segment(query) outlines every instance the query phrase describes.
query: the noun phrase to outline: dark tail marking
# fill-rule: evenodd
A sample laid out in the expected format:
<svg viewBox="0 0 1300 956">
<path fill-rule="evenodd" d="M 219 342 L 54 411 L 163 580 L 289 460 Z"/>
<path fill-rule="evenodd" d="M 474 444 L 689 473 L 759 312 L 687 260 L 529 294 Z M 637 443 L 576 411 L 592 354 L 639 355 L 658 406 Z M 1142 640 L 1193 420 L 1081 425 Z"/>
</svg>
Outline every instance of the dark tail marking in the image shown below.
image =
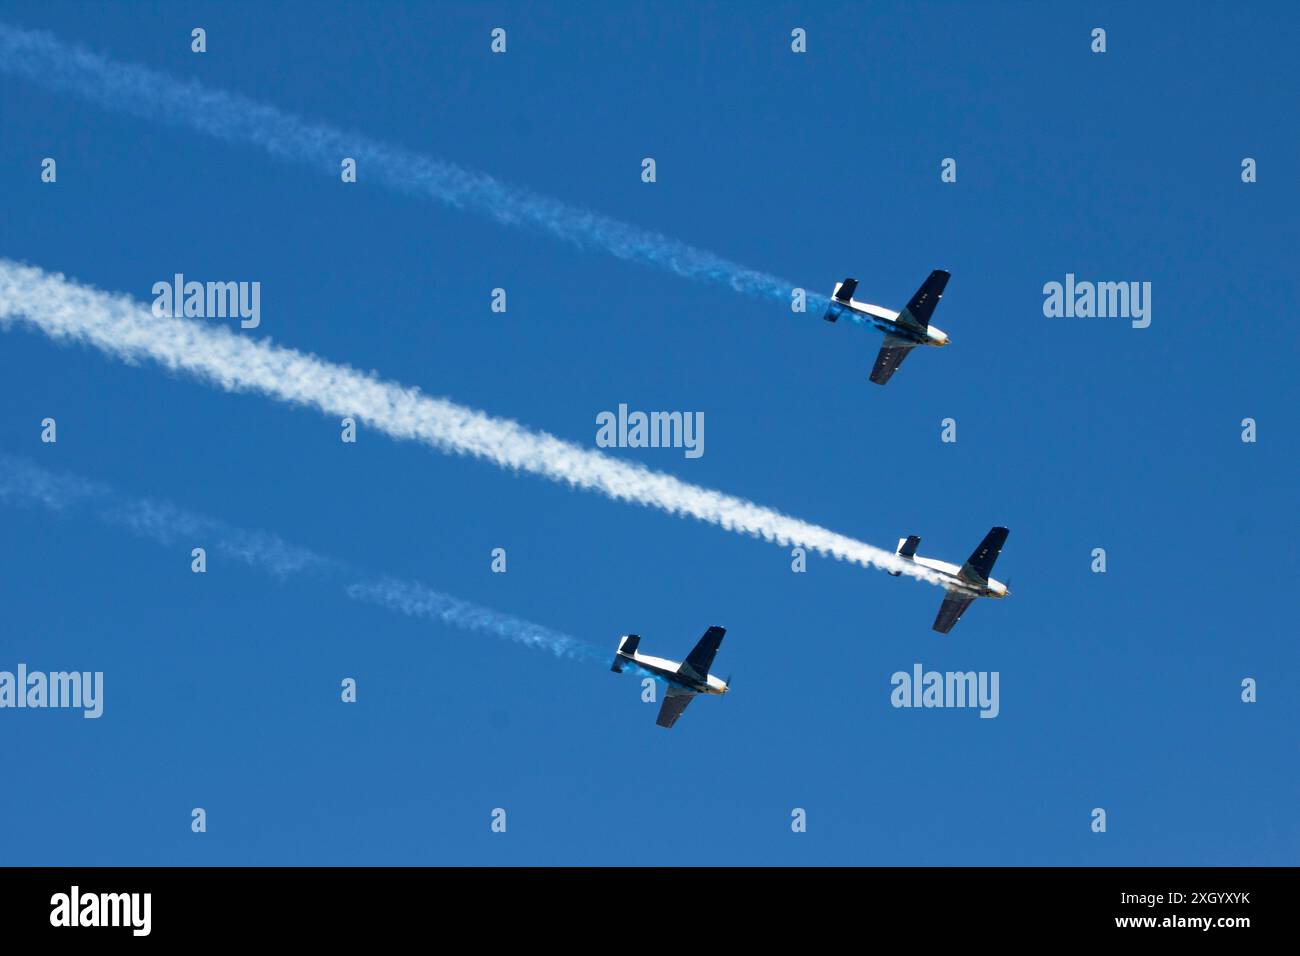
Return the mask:
<svg viewBox="0 0 1300 956">
<path fill-rule="evenodd" d="M 914 558 L 916 551 L 921 539 L 918 536 L 912 535 L 900 541 L 896 554 L 901 557 L 908 559 Z M 888 573 L 896 577 L 901 575 L 901 571 L 889 571 Z"/>
<path fill-rule="evenodd" d="M 625 637 L 621 642 L 611 666 L 611 671 L 617 673 L 621 673 L 624 665 L 624 659 L 623 655 L 633 655 L 638 648 L 640 639 L 639 635 L 633 634 Z"/>
</svg>

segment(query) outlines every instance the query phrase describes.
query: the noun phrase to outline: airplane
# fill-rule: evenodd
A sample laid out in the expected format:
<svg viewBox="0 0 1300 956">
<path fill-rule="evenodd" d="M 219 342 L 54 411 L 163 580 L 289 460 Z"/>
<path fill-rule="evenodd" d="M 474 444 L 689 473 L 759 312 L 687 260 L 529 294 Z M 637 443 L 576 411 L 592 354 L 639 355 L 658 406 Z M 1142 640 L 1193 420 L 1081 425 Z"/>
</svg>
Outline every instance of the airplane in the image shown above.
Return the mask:
<svg viewBox="0 0 1300 956">
<path fill-rule="evenodd" d="M 708 673 L 725 633 L 724 627 L 710 626 L 683 663 L 637 653 L 640 637 L 634 634 L 622 636 L 611 668 L 612 672 L 621 673 L 624 666 L 630 664 L 661 678 L 669 684 L 656 721 L 658 726 L 672 728 L 693 698 L 699 694 L 722 695 L 729 691 L 728 683 Z"/>
<path fill-rule="evenodd" d="M 1009 534 L 1006 527 L 993 527 L 962 567 L 949 563 L 916 556 L 916 549 L 921 539 L 915 535 L 900 540 L 896 552 L 897 556 L 939 573 L 947 593 L 932 628 L 941 633 L 948 633 L 972 602 L 978 597 L 1006 598 L 1010 593 L 1008 585 L 991 578 L 990 573 Z M 902 572 L 890 571 L 891 576 L 899 576 Z"/>
<path fill-rule="evenodd" d="M 888 309 L 854 300 L 852 296 L 858 284 L 856 279 L 848 278 L 835 285 L 832 298 L 824 315 L 825 320 L 833 322 L 845 314 L 857 324 L 874 327 L 886 335 L 869 378 L 874 384 L 885 385 L 900 366 L 911 349 L 919 345 L 945 346 L 950 342 L 949 335 L 929 324 L 951 274 L 942 270 L 934 270 L 900 313 Z"/>
</svg>

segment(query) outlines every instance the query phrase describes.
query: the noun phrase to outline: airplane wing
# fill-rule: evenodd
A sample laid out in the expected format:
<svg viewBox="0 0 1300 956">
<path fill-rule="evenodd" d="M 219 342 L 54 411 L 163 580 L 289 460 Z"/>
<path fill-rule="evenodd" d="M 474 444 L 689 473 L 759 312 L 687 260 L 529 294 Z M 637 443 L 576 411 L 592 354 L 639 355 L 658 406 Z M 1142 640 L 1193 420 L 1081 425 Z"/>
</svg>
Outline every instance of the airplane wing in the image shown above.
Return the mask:
<svg viewBox="0 0 1300 956">
<path fill-rule="evenodd" d="M 882 385 L 886 384 L 902 363 L 906 356 L 913 346 L 904 339 L 887 336 L 877 358 L 869 379 L 874 383 Z"/>
<path fill-rule="evenodd" d="M 725 634 L 725 628 L 711 625 L 679 668 L 679 674 L 700 681 L 707 679 L 710 668 L 715 658 L 722 639 Z"/>
<path fill-rule="evenodd" d="M 987 584 L 989 575 L 1009 534 L 1009 530 L 1004 527 L 993 527 L 960 570 L 961 576 L 981 584 Z"/>
<path fill-rule="evenodd" d="M 943 602 L 933 625 L 934 630 L 941 633 L 948 633 L 957 622 L 964 612 L 975 599 L 950 590 Z"/>
<path fill-rule="evenodd" d="M 899 317 L 899 321 L 921 329 L 926 329 L 950 277 L 948 272 L 941 270 L 934 270 L 913 296 Z"/>
<path fill-rule="evenodd" d="M 671 729 L 694 697 L 694 693 L 673 687 L 669 689 L 663 700 L 656 722 L 658 726 Z"/>
</svg>

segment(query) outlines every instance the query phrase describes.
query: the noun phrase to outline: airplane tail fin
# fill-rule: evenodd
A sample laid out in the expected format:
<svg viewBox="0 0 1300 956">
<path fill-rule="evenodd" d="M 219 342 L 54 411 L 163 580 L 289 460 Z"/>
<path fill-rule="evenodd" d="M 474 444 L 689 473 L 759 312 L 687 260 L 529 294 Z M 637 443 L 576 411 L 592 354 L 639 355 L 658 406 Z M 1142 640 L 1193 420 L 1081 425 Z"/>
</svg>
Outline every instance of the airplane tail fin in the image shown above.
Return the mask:
<svg viewBox="0 0 1300 956">
<path fill-rule="evenodd" d="M 623 669 L 625 656 L 630 657 L 634 654 L 639 644 L 640 636 L 633 634 L 622 637 L 615 657 L 610 670 L 616 673 L 621 673 Z"/>
<path fill-rule="evenodd" d="M 831 301 L 824 316 L 827 321 L 835 322 L 843 308 L 849 304 L 858 284 L 855 278 L 847 278 L 841 283 L 837 284 Z"/>
<path fill-rule="evenodd" d="M 912 535 L 899 540 L 898 546 L 896 550 L 896 555 L 906 559 L 913 559 L 921 539 L 918 536 Z M 893 571 L 889 572 L 893 576 L 900 576 L 901 572 Z"/>
</svg>

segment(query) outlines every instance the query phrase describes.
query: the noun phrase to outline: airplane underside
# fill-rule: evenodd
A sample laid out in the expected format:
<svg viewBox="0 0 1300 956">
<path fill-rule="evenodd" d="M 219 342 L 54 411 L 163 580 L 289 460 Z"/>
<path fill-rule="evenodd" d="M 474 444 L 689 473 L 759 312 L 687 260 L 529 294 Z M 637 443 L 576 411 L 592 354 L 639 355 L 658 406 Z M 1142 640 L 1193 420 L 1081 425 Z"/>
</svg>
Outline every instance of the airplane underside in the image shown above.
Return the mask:
<svg viewBox="0 0 1300 956">
<path fill-rule="evenodd" d="M 947 634 L 975 600 L 982 598 L 1006 598 L 1010 592 L 1008 586 L 990 577 L 992 569 L 1009 535 L 1008 528 L 998 526 L 991 529 L 963 566 L 917 556 L 916 552 L 921 540 L 919 536 L 912 535 L 900 540 L 895 553 L 899 557 L 937 574 L 945 590 L 945 596 L 933 625 L 933 630 Z"/>
<path fill-rule="evenodd" d="M 726 629 L 713 625 L 705 633 L 684 661 L 679 662 L 637 653 L 640 637 L 634 634 L 622 637 L 610 669 L 617 673 L 630 666 L 667 683 L 669 688 L 664 697 L 656 722 L 659 727 L 672 728 L 693 698 L 701 694 L 714 696 L 726 694 L 729 683 L 712 676 L 708 673 Z"/>
<path fill-rule="evenodd" d="M 990 588 L 977 586 L 961 578 L 952 576 L 945 576 L 943 585 L 947 591 L 970 597 L 991 597 L 993 593 Z"/>
<path fill-rule="evenodd" d="M 711 691 L 707 684 L 702 684 L 696 681 L 685 680 L 680 673 L 657 666 L 647 664 L 642 658 L 624 658 L 623 666 L 632 666 L 655 677 L 672 687 L 695 693 L 710 693 Z"/>
<path fill-rule="evenodd" d="M 899 368 L 911 350 L 921 345 L 942 346 L 949 343 L 948 334 L 930 326 L 930 319 L 942 295 L 949 277 L 946 271 L 934 270 L 900 313 L 853 300 L 858 281 L 850 277 L 836 284 L 823 317 L 834 324 L 841 316 L 847 316 L 854 324 L 872 327 L 884 334 L 884 339 L 868 380 L 884 386 Z"/>
</svg>

